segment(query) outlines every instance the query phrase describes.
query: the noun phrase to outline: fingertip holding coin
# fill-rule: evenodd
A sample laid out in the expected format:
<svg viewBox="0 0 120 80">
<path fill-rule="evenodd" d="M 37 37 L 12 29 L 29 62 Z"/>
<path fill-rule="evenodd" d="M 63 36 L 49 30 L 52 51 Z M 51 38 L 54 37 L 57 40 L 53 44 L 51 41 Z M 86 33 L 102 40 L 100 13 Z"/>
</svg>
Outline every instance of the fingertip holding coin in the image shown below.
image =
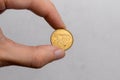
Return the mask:
<svg viewBox="0 0 120 80">
<path fill-rule="evenodd" d="M 65 29 L 58 29 L 54 31 L 51 36 L 50 39 L 52 45 L 60 48 L 66 51 L 67 50 L 72 46 L 73 42 L 73 36 L 70 31 L 69 31 Z"/>
</svg>

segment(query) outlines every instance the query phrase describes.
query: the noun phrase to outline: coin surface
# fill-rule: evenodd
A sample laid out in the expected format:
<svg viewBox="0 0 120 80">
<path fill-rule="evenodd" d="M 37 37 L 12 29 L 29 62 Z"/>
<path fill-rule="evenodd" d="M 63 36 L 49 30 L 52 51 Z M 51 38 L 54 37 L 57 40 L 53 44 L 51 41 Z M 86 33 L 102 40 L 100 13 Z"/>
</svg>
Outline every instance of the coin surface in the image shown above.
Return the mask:
<svg viewBox="0 0 120 80">
<path fill-rule="evenodd" d="M 51 43 L 52 45 L 60 48 L 64 50 L 66 50 L 70 48 L 72 46 L 73 42 L 73 37 L 71 33 L 67 30 L 63 29 L 58 29 L 54 31 L 51 36 Z"/>
</svg>

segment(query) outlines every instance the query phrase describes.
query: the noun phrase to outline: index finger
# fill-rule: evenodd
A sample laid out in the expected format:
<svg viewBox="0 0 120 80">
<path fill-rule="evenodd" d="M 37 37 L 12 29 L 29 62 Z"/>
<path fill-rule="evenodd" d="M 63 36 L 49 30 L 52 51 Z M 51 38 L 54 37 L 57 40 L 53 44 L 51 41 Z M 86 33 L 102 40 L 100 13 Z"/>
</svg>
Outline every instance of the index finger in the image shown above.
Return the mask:
<svg viewBox="0 0 120 80">
<path fill-rule="evenodd" d="M 65 26 L 58 12 L 55 7 L 50 1 L 51 0 L 41 0 L 41 3 L 40 0 L 34 0 L 30 7 L 31 10 L 38 15 L 43 16 L 41 17 L 45 17 L 44 18 L 54 29 L 65 28 Z"/>
<path fill-rule="evenodd" d="M 6 8 L 9 9 L 28 9 L 35 13 L 36 14 L 40 16 L 44 17 L 44 18 L 54 29 L 65 28 L 64 22 L 62 20 L 58 12 L 55 7 L 50 1 L 51 0 L 3 0 Z"/>
</svg>

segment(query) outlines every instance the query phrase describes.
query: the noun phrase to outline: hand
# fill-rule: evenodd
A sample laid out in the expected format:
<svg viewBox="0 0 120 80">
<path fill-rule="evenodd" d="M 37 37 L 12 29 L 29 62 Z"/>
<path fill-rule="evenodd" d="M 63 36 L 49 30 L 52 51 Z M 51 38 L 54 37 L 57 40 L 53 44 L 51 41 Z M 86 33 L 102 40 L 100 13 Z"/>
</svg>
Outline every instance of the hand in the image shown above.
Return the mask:
<svg viewBox="0 0 120 80">
<path fill-rule="evenodd" d="M 64 51 L 56 47 L 50 45 L 34 46 L 28 46 L 16 43 L 13 41 L 4 36 L 1 29 L 0 30 L 0 66 L 16 65 L 28 67 L 35 68 L 40 68 L 47 64 L 49 64 L 48 63 L 61 58 L 64 57 L 65 54 Z M 55 29 L 61 28 L 65 28 L 64 25 L 63 21 L 61 20 L 60 16 L 57 11 L 53 4 L 49 1 L 51 0 L 0 0 L 0 13 L 4 12 L 7 9 L 26 9 L 30 10 L 36 14 L 40 16 L 44 17 L 45 20 Z"/>
</svg>

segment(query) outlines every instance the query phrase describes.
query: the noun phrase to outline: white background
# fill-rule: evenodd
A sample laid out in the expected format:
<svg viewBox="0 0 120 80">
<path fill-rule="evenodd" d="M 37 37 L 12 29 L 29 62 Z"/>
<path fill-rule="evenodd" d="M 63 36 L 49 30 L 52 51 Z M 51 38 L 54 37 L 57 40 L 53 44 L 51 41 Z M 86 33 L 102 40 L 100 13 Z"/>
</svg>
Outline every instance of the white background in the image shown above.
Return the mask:
<svg viewBox="0 0 120 80">
<path fill-rule="evenodd" d="M 120 1 L 118 0 L 52 0 L 61 15 L 63 20 L 67 26 L 68 30 L 70 30 L 74 36 L 74 44 L 71 49 L 70 49 L 66 52 L 66 56 L 64 59 L 50 63 L 41 69 L 33 69 L 22 67 L 15 66 L 9 67 L 0 68 L 0 80 L 120 80 Z M 43 18 L 40 17 L 35 15 L 29 11 L 25 10 L 18 11 L 14 10 L 9 10 L 4 13 L 5 14 L 0 15 L 0 25 L 4 32 L 6 36 L 17 42 L 28 45 L 37 45 L 50 44 L 50 36 L 53 31 L 53 29 L 45 22 Z"/>
</svg>

